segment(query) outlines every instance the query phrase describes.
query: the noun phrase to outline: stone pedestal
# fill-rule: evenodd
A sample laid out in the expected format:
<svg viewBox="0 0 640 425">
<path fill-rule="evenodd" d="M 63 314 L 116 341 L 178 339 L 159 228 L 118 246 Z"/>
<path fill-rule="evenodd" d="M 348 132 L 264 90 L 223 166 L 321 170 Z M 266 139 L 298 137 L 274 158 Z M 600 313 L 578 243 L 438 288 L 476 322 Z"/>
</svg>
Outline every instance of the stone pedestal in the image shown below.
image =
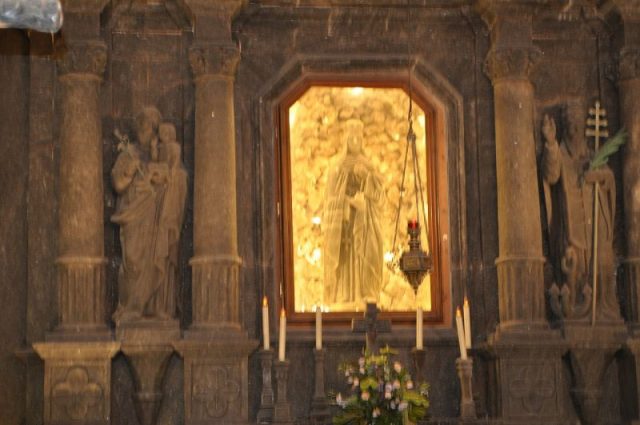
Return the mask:
<svg viewBox="0 0 640 425">
<path fill-rule="evenodd" d="M 76 340 L 109 339 L 109 333 L 106 324 L 106 296 L 104 244 L 102 149 L 102 137 L 100 103 L 100 87 L 107 57 L 105 44 L 99 41 L 85 42 L 73 41 L 58 63 L 61 119 L 60 130 L 60 169 L 58 227 L 58 257 L 56 261 L 58 293 L 58 326 L 49 339 Z"/>
<path fill-rule="evenodd" d="M 564 407 L 568 401 L 564 395 L 566 385 L 563 372 L 562 357 L 567 350 L 567 346 L 557 331 L 504 332 L 499 329 L 488 339 L 488 346 L 491 357 L 491 375 L 495 378 L 489 385 L 493 389 L 489 399 L 493 399 L 491 415 L 500 418 L 500 423 L 525 425 L 536 424 L 566 424 L 569 416 Z"/>
<path fill-rule="evenodd" d="M 256 341 L 238 337 L 234 339 L 217 338 L 207 341 L 199 339 L 185 339 L 175 343 L 175 348 L 184 360 L 185 425 L 240 424 L 245 425 L 249 424 L 248 415 L 248 356 L 258 346 Z"/>
<path fill-rule="evenodd" d="M 569 357 L 573 380 L 571 393 L 577 412 L 582 424 L 589 425 L 598 423 L 598 417 L 603 394 L 605 373 L 613 361 L 616 353 L 622 348 L 627 336 L 627 330 L 623 324 L 599 324 L 594 327 L 584 324 L 565 323 L 563 331 L 565 338 L 569 345 Z"/>
<path fill-rule="evenodd" d="M 173 344 L 180 339 L 180 331 L 178 322 L 174 320 L 163 321 L 147 320 L 119 325 L 116 331 L 116 337 L 121 343 L 121 348 L 127 360 L 134 379 L 135 390 L 134 399 L 134 405 L 136 409 L 136 414 L 141 425 L 155 425 L 163 397 L 162 385 L 169 360 L 174 351 Z"/>
<path fill-rule="evenodd" d="M 110 424 L 111 388 L 111 359 L 119 350 L 120 344 L 116 342 L 49 342 L 33 344 L 34 349 L 43 360 L 45 365 L 44 386 L 44 425 L 106 425 Z"/>
</svg>

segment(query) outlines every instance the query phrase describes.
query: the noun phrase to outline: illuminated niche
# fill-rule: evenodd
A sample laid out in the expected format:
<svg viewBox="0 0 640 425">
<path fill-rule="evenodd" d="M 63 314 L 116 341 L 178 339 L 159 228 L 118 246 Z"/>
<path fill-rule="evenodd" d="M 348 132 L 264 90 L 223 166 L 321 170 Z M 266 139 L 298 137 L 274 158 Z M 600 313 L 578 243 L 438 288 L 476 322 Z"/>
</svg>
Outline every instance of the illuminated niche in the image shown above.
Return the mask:
<svg viewBox="0 0 640 425">
<path fill-rule="evenodd" d="M 407 246 L 407 222 L 416 217 L 416 203 L 412 168 L 407 168 L 404 198 L 400 193 L 408 123 L 409 96 L 402 88 L 311 86 L 283 112 L 288 128 L 288 142 L 283 145 L 283 155 L 287 155 L 290 204 L 285 206 L 285 250 L 284 266 L 290 268 L 286 284 L 288 296 L 292 297 L 296 313 L 311 312 L 319 305 L 326 311 L 337 313 L 364 311 L 366 301 L 375 301 L 381 310 L 391 312 L 413 311 L 420 304 L 427 313 L 432 309 L 432 276 L 426 276 L 416 295 L 393 263 Z M 432 185 L 427 154 L 432 125 L 430 114 L 413 101 L 413 127 L 417 137 L 417 149 L 426 211 L 429 216 L 429 189 Z M 347 138 L 360 127 L 362 132 L 361 154 L 356 157 L 347 148 Z M 358 192 L 376 194 L 375 202 L 365 195 L 364 211 L 360 200 L 357 211 L 345 197 Z M 402 204 L 394 254 L 393 247 L 398 202 Z M 377 270 L 377 252 L 381 257 L 381 273 L 366 273 L 362 270 Z M 344 206 L 344 226 L 340 227 L 337 212 Z M 422 239 L 423 248 L 430 246 L 423 232 Z M 338 273 L 339 278 L 327 279 L 327 273 Z M 349 177 L 349 170 L 356 169 L 354 163 L 363 164 Z M 336 234 L 342 234 L 340 243 L 336 242 Z M 358 282 L 361 276 L 368 276 L 365 282 Z M 368 252 L 362 253 L 362 247 L 369 247 Z M 336 263 L 342 268 L 335 272 Z"/>
</svg>

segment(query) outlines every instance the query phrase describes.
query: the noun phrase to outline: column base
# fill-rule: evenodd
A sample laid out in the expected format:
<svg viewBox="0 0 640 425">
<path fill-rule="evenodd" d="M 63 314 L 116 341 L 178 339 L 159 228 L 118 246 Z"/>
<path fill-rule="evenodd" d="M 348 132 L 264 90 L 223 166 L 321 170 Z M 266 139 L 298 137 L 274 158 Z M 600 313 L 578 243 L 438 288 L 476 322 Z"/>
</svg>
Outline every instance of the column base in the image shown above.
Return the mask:
<svg viewBox="0 0 640 425">
<path fill-rule="evenodd" d="M 117 342 L 109 341 L 107 342 L 47 342 L 33 344 L 33 348 L 44 361 L 45 366 L 44 383 L 44 425 L 106 425 L 110 424 L 111 359 L 119 350 L 121 345 Z"/>
<path fill-rule="evenodd" d="M 496 332 L 489 336 L 487 347 L 491 357 L 490 373 L 493 389 L 489 396 L 491 414 L 502 424 L 524 425 L 541 424 L 566 424 L 568 419 L 565 409 L 567 401 L 563 391 L 565 387 L 562 358 L 568 347 L 558 331 L 539 329 L 535 327 L 525 334 L 522 328 L 515 329 L 503 328 L 499 326 Z"/>
<path fill-rule="evenodd" d="M 259 346 L 258 341 L 248 339 L 244 333 L 237 332 L 234 338 L 215 337 L 214 333 L 192 332 L 185 333 L 185 339 L 175 342 L 174 347 L 184 360 L 184 381 L 185 425 L 207 425 L 219 423 L 238 425 L 248 425 L 248 356 Z"/>
</svg>

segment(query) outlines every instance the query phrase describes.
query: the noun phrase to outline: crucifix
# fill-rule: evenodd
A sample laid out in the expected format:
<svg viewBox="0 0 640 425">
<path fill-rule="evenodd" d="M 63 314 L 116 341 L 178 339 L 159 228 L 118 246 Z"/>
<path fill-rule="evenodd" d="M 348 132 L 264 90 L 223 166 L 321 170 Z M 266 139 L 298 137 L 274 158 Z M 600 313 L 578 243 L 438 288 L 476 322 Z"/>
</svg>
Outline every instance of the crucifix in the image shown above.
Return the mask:
<svg viewBox="0 0 640 425">
<path fill-rule="evenodd" d="M 387 333 L 391 332 L 391 322 L 388 320 L 377 320 L 378 310 L 375 303 L 367 303 L 366 311 L 364 315 L 363 319 L 352 319 L 352 333 L 366 333 L 366 350 L 369 352 L 374 353 L 378 348 L 376 344 L 377 333 Z"/>
</svg>

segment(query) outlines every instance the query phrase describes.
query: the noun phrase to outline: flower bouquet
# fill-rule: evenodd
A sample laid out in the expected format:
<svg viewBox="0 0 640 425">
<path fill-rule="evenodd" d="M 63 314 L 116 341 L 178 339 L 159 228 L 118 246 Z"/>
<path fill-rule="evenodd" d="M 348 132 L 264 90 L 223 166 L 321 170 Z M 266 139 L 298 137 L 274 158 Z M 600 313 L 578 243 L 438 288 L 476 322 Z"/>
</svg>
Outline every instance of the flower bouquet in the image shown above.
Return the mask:
<svg viewBox="0 0 640 425">
<path fill-rule="evenodd" d="M 378 356 L 368 352 L 354 364 L 348 363 L 341 365 L 340 369 L 345 375 L 347 381 L 351 386 L 351 395 L 344 399 L 339 392 L 335 397 L 336 404 L 342 408 L 341 412 L 333 418 L 333 425 L 407 425 L 415 422 L 424 417 L 429 406 L 428 395 L 428 384 L 422 383 L 417 388 L 406 369 L 397 361 L 391 362 L 390 357 L 398 353 L 388 347 L 380 350 Z"/>
</svg>

